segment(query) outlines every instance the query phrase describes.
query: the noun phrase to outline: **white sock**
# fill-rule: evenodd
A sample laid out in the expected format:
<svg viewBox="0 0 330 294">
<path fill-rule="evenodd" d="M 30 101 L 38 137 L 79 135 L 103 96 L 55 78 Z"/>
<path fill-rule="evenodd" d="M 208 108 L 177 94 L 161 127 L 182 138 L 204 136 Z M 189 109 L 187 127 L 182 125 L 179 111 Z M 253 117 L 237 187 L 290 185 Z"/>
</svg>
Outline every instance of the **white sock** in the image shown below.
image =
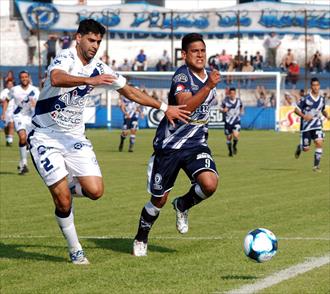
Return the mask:
<svg viewBox="0 0 330 294">
<path fill-rule="evenodd" d="M 160 211 L 160 208 L 158 208 L 155 206 L 149 201 L 150 202 L 146 203 L 145 208 L 149 215 L 154 216 L 158 215 Z"/>
<path fill-rule="evenodd" d="M 19 147 L 20 157 L 20 162 L 22 166 L 25 165 L 27 165 L 27 153 L 26 146 L 22 146 L 24 147 Z"/>
<path fill-rule="evenodd" d="M 71 211 L 69 216 L 65 218 L 58 217 L 56 214 L 55 216 L 58 224 L 64 236 L 67 241 L 68 247 L 70 252 L 80 250 L 82 250 L 82 246 L 79 242 L 74 223 L 74 219 L 72 211 Z"/>
<path fill-rule="evenodd" d="M 9 143 L 13 143 L 13 136 L 11 135 L 7 135 L 6 137 L 6 141 Z"/>
</svg>

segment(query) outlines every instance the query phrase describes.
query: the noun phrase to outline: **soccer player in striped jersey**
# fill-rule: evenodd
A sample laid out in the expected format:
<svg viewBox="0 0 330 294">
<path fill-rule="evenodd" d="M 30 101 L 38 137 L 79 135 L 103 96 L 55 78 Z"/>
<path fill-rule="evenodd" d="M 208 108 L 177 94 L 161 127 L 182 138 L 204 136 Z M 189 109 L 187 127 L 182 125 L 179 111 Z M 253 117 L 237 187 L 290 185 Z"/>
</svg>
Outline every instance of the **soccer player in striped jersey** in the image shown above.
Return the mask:
<svg viewBox="0 0 330 294">
<path fill-rule="evenodd" d="M 137 103 L 126 98 L 127 97 L 122 96 L 120 100 L 120 109 L 122 110 L 123 114 L 123 121 L 122 132 L 120 136 L 120 142 L 119 149 L 120 153 L 122 151 L 124 146 L 124 142 L 130 131 L 130 133 L 129 152 L 133 152 L 133 150 L 135 143 L 136 135 L 138 127 L 138 121 L 140 114 L 144 114 L 142 112 L 142 107 Z"/>
<path fill-rule="evenodd" d="M 295 108 L 295 113 L 301 117 L 300 135 L 301 139 L 300 143 L 297 147 L 295 154 L 295 158 L 299 158 L 302 149 L 305 152 L 309 151 L 311 142 L 313 140 L 315 144 L 314 163 L 313 167 L 313 171 L 320 172 L 320 161 L 322 156 L 323 150 L 322 148 L 323 146 L 324 137 L 322 116 L 329 120 L 329 116 L 325 110 L 325 101 L 324 97 L 320 93 L 320 81 L 316 78 L 311 78 L 311 90 L 309 94 L 302 98 Z"/>
<path fill-rule="evenodd" d="M 9 96 L 14 102 L 14 106 L 13 117 L 15 128 L 19 138 L 19 150 L 20 154 L 19 169 L 19 175 L 23 175 L 28 172 L 27 161 L 27 135 L 32 127 L 31 120 L 37 100 L 39 96 L 39 89 L 31 84 L 31 79 L 29 74 L 26 70 L 19 73 L 20 84 L 10 89 Z"/>
<path fill-rule="evenodd" d="M 102 38 L 106 31 L 102 25 L 93 19 L 85 19 L 80 22 L 76 35 L 76 47 L 61 50 L 48 68 L 48 73 L 44 87 L 37 102 L 32 122 L 35 127 L 29 134 L 30 153 L 36 168 L 52 195 L 55 206 L 55 216 L 58 224 L 67 242 L 70 259 L 73 264 L 83 265 L 89 263 L 80 243 L 75 227 L 72 206 L 72 196 L 86 197 L 96 201 L 103 195 L 104 189 L 102 175 L 91 143 L 85 136 L 85 128 L 83 116 L 89 93 L 96 87 L 100 86 L 115 90 L 121 94 L 141 104 L 163 110 L 168 120 L 173 123 L 174 118 L 185 121 L 187 112 L 179 107 L 169 106 L 156 100 L 133 87 L 126 84 L 126 79 L 112 70 L 109 66 L 99 60 L 95 56 L 101 44 Z"/>
<path fill-rule="evenodd" d="M 243 106 L 242 102 L 240 98 L 236 97 L 236 88 L 230 88 L 228 97 L 226 97 L 222 103 L 221 108 L 222 112 L 224 112 L 225 126 L 224 131 L 227 139 L 226 143 L 229 151 L 229 156 L 231 157 L 235 154 L 237 154 L 237 146 L 239 139 L 240 131 L 241 127 L 240 122 L 240 117 L 243 113 Z M 233 145 L 232 143 L 233 140 Z"/>
<path fill-rule="evenodd" d="M 184 234 L 188 232 L 188 210 L 197 204 L 211 196 L 216 190 L 218 183 L 218 175 L 215 163 L 207 143 L 209 112 L 209 106 L 214 102 L 216 94 L 216 86 L 220 81 L 220 75 L 218 71 L 207 72 L 205 68 L 206 58 L 206 47 L 201 34 L 191 33 L 182 38 L 182 57 L 186 63 L 174 73 L 168 98 L 171 105 L 187 105 L 186 109 L 192 112 L 188 124 L 183 124 L 179 122 L 174 126 L 170 125 L 165 118 L 159 123 L 153 143 L 154 153 L 150 159 L 148 167 L 148 191 L 151 195 L 151 199 L 145 205 L 142 210 L 137 231 L 133 245 L 133 256 L 147 256 L 147 249 L 148 235 L 152 226 L 158 217 L 160 210 L 165 204 L 179 172 L 182 168 L 191 181 L 190 189 L 185 195 L 175 198 L 172 203 L 176 214 L 176 226 L 179 233 Z"/>
</svg>

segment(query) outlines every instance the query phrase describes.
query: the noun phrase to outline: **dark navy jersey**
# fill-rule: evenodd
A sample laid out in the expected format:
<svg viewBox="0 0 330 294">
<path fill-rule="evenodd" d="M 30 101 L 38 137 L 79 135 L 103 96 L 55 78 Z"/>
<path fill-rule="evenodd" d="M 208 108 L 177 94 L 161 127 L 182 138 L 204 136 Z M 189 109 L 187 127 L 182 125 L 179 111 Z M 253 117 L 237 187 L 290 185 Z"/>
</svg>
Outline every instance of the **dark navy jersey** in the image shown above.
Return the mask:
<svg viewBox="0 0 330 294">
<path fill-rule="evenodd" d="M 140 110 L 140 105 L 134 101 L 131 100 L 123 96 L 121 98 L 122 102 L 125 106 L 125 110 L 130 118 L 138 119 L 139 118 Z"/>
<path fill-rule="evenodd" d="M 323 124 L 322 119 L 323 114 L 322 113 L 325 109 L 325 99 L 324 97 L 320 95 L 316 98 L 311 95 L 311 93 L 310 93 L 301 99 L 297 106 L 297 107 L 304 115 L 309 114 L 313 116 L 312 120 L 308 121 L 301 119 L 301 131 L 303 132 L 318 129 L 322 129 Z"/>
<path fill-rule="evenodd" d="M 228 97 L 226 97 L 222 103 L 222 108 L 226 108 L 229 110 L 224 114 L 224 118 L 226 123 L 231 125 L 240 124 L 240 117 L 243 106 L 242 102 L 240 98 L 235 98 L 235 100 L 232 100 Z"/>
<path fill-rule="evenodd" d="M 158 126 L 154 140 L 154 149 L 157 150 L 185 149 L 194 148 L 198 146 L 207 146 L 207 138 L 209 115 L 209 108 L 214 102 L 216 95 L 216 89 L 213 88 L 200 106 L 190 115 L 188 124 L 183 123 L 180 121 L 175 121 L 175 127 L 169 124 L 168 120 L 164 117 Z M 168 105 L 177 105 L 176 96 L 180 93 L 189 92 L 195 95 L 201 88 L 205 86 L 208 79 L 208 73 L 203 81 L 189 69 L 186 65 L 182 65 L 175 73 L 172 79 L 172 82 L 168 98 Z"/>
</svg>

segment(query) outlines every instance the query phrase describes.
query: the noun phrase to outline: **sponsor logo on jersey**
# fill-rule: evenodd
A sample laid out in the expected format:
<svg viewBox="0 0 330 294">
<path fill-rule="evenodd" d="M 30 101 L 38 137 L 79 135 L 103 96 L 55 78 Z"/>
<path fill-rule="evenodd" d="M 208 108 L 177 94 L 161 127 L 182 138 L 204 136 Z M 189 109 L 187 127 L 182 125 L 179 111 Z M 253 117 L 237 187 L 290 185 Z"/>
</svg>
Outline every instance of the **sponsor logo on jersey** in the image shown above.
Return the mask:
<svg viewBox="0 0 330 294">
<path fill-rule="evenodd" d="M 185 90 L 185 86 L 181 84 L 177 85 L 176 89 L 175 94 L 179 93 Z"/>
<path fill-rule="evenodd" d="M 173 77 L 173 82 L 176 83 L 184 83 L 188 81 L 188 77 L 183 73 L 181 73 Z"/>
</svg>

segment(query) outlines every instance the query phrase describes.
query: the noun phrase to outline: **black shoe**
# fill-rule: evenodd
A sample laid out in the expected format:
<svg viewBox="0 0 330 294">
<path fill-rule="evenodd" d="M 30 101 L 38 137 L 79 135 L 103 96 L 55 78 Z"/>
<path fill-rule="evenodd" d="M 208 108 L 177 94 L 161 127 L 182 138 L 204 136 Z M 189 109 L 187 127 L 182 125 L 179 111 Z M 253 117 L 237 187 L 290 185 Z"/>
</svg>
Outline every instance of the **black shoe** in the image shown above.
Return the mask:
<svg viewBox="0 0 330 294">
<path fill-rule="evenodd" d="M 123 150 L 123 146 L 122 142 L 119 146 L 118 150 L 120 151 L 118 152 L 122 152 Z"/>
<path fill-rule="evenodd" d="M 301 153 L 301 149 L 300 146 L 298 146 L 295 152 L 295 158 L 298 159 L 299 158 Z"/>
<path fill-rule="evenodd" d="M 29 171 L 26 165 L 24 165 L 23 168 L 21 168 L 18 174 L 21 175 L 23 175 L 29 172 Z"/>
<path fill-rule="evenodd" d="M 233 157 L 233 153 L 231 151 L 228 155 L 229 157 Z"/>
</svg>

